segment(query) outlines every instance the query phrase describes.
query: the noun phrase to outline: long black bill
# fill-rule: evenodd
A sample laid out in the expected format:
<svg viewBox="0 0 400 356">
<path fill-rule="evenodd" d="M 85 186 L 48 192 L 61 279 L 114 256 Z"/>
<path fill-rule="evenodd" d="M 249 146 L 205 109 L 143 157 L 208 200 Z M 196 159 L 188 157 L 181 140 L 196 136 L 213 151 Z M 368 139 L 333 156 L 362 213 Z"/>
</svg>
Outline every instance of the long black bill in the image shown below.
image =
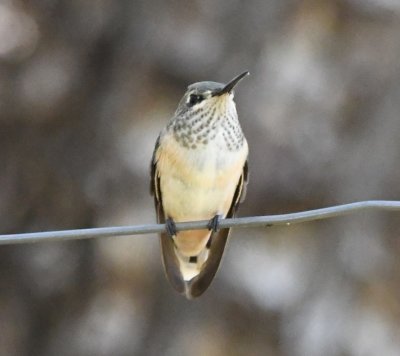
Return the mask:
<svg viewBox="0 0 400 356">
<path fill-rule="evenodd" d="M 213 96 L 220 96 L 226 93 L 230 93 L 237 84 L 245 77 L 250 74 L 249 71 L 246 71 L 244 72 L 233 79 L 222 88 L 221 90 L 214 93 Z"/>
</svg>

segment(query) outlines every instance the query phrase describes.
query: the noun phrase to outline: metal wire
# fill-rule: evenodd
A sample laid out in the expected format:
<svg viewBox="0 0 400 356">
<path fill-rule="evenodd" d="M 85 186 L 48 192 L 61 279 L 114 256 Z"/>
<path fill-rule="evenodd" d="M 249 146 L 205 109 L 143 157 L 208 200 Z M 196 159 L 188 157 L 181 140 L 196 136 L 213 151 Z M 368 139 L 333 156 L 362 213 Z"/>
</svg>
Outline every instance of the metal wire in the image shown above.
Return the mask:
<svg viewBox="0 0 400 356">
<path fill-rule="evenodd" d="M 349 213 L 365 210 L 379 210 L 400 211 L 400 201 L 371 200 L 335 206 L 313 210 L 287 214 L 235 218 L 231 219 L 221 219 L 219 225 L 220 229 L 233 227 L 238 228 L 261 227 L 283 225 L 288 225 L 310 221 L 320 220 L 345 215 Z M 52 241 L 75 240 L 92 238 L 144 234 L 157 233 L 165 231 L 165 224 L 149 224 L 147 225 L 124 226 L 69 230 L 41 232 L 0 235 L 0 245 Z M 196 221 L 177 223 L 176 226 L 178 231 L 203 229 L 207 228 L 208 221 Z"/>
</svg>

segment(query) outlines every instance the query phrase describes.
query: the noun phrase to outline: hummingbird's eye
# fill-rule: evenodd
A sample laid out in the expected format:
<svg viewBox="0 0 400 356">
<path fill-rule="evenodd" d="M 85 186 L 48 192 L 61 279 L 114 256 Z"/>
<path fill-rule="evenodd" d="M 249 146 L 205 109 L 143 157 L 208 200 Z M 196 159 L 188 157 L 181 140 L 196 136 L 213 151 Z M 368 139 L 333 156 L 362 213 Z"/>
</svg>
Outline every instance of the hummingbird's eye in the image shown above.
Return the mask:
<svg viewBox="0 0 400 356">
<path fill-rule="evenodd" d="M 204 100 L 204 97 L 202 95 L 190 94 L 188 102 L 189 106 L 192 106 L 198 103 L 199 103 Z"/>
</svg>

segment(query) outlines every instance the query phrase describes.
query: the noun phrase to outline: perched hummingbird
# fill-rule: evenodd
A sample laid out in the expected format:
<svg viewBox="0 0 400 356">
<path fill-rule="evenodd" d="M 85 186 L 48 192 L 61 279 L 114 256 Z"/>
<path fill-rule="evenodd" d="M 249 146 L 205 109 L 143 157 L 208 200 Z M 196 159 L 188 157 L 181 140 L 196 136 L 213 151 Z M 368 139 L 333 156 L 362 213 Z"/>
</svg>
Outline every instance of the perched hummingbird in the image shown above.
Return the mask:
<svg viewBox="0 0 400 356">
<path fill-rule="evenodd" d="M 239 204 L 245 196 L 248 174 L 247 160 L 248 154 L 248 145 L 238 120 L 233 89 L 241 79 L 248 75 L 247 70 L 226 84 L 208 81 L 195 83 L 189 86 L 179 104 L 173 117 L 157 139 L 151 164 L 151 191 L 154 196 L 158 223 L 166 223 L 166 232 L 160 236 L 164 268 L 168 279 L 174 289 L 183 294 L 189 299 L 200 296 L 209 286 L 219 266 L 229 233 L 229 229 L 218 230 L 218 218 L 233 217 Z M 176 232 L 175 222 L 191 221 L 210 220 L 208 229 Z"/>
</svg>

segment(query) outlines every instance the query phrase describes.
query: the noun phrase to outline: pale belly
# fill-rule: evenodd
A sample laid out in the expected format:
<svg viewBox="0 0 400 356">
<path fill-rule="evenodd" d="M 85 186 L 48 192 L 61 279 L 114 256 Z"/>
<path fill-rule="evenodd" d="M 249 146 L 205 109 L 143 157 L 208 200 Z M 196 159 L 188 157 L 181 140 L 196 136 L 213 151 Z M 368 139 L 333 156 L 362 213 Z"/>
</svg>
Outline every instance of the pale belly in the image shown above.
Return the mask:
<svg viewBox="0 0 400 356">
<path fill-rule="evenodd" d="M 177 221 L 209 219 L 217 214 L 226 215 L 229 209 L 247 157 L 247 143 L 240 151 L 223 151 L 216 145 L 196 150 L 189 150 L 180 148 L 177 143 L 172 141 L 161 150 L 158 159 L 158 167 L 164 212 L 166 216 L 170 217 Z"/>
<path fill-rule="evenodd" d="M 180 177 L 176 174 L 161 176 L 160 180 L 164 210 L 167 216 L 173 218 L 176 222 L 183 221 L 203 220 L 210 219 L 217 214 L 225 216 L 229 210 L 236 187 L 241 173 L 237 172 L 235 175 L 230 177 L 231 181 L 222 186 L 218 182 L 218 176 L 223 175 L 223 172 L 197 172 L 197 179 L 191 181 L 190 177 Z M 206 182 L 203 185 L 202 181 Z"/>
<path fill-rule="evenodd" d="M 163 208 L 166 218 L 171 218 L 176 222 L 200 220 L 209 220 L 217 214 L 225 217 L 229 210 L 246 160 L 248 151 L 246 143 L 240 151 L 221 151 L 218 145 L 210 146 L 202 149 L 194 150 L 183 149 L 173 140 L 168 140 L 159 151 L 157 168 L 160 179 L 160 186 Z M 178 232 L 175 240 L 179 249 L 187 256 L 197 255 L 206 244 L 210 234 L 207 230 Z"/>
</svg>

